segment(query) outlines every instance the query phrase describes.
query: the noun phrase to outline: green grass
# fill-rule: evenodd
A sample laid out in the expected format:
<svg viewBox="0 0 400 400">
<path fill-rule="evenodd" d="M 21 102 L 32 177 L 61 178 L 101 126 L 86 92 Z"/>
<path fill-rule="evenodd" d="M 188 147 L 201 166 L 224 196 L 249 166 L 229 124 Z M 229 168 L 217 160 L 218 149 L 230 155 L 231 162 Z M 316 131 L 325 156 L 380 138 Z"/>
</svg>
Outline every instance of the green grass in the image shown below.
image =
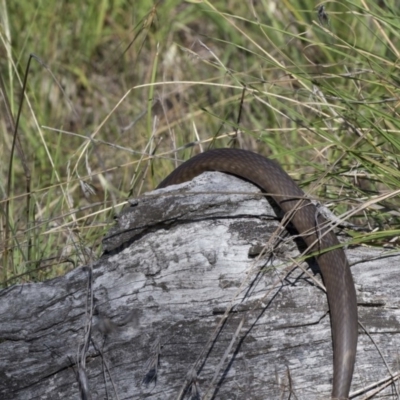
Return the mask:
<svg viewBox="0 0 400 400">
<path fill-rule="evenodd" d="M 234 143 L 277 159 L 311 196 L 326 201 L 337 215 L 351 213 L 351 221 L 371 233 L 351 232 L 355 243 L 384 244 L 399 235 L 398 201 L 400 132 L 399 127 L 399 101 L 400 17 L 395 1 L 349 1 L 324 3 L 329 23 L 319 20 L 315 2 L 307 0 L 273 2 L 266 0 L 250 6 L 251 2 L 229 1 L 165 1 L 150 7 L 148 1 L 89 1 L 84 4 L 43 1 L 0 2 L 0 34 L 2 91 L 1 110 L 0 179 L 1 201 L 1 280 L 4 285 L 51 278 L 101 255 L 101 238 L 126 200 L 153 188 L 181 159 L 185 159 L 201 149 L 228 146 Z M 18 131 L 19 148 L 14 146 L 14 125 L 20 103 L 24 73 L 31 52 L 37 56 L 31 63 Z M 8 101 L 13 118 L 7 117 L 4 99 Z"/>
</svg>

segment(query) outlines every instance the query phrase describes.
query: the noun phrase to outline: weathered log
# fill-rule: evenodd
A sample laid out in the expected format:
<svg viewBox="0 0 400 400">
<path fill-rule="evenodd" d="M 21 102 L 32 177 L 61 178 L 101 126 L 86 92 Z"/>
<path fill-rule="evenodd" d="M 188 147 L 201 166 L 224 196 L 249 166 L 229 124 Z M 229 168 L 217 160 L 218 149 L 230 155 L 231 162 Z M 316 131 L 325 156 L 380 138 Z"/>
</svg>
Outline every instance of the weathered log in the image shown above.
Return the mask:
<svg viewBox="0 0 400 400">
<path fill-rule="evenodd" d="M 302 248 L 300 240 L 294 242 L 286 230 L 279 230 L 280 224 L 268 202 L 253 185 L 221 173 L 207 173 L 186 184 L 153 192 L 141 198 L 123 211 L 104 242 L 105 254 L 94 265 L 81 267 L 62 277 L 46 282 L 12 287 L 0 292 L 0 399 L 102 399 L 177 399 L 181 393 L 182 398 L 235 399 L 326 399 L 330 396 L 332 373 L 332 348 L 328 308 L 325 294 L 313 280 L 321 281 L 315 263 L 308 260 L 309 276 L 294 261 Z M 367 388 L 399 371 L 400 293 L 400 254 L 389 250 L 361 247 L 346 249 L 356 284 L 360 319 L 368 334 L 360 326 L 357 359 L 351 392 Z M 396 398 L 395 384 L 390 384 L 373 398 Z"/>
</svg>

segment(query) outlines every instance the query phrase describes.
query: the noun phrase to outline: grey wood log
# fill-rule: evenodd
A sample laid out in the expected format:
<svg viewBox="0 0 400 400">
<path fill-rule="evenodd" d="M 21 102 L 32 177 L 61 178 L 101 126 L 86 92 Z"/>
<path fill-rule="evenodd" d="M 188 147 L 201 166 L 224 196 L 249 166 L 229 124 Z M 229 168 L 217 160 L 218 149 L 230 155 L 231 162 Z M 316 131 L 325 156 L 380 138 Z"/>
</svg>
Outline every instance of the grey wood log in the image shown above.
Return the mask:
<svg viewBox="0 0 400 400">
<path fill-rule="evenodd" d="M 218 173 L 206 173 L 189 183 L 153 192 L 141 198 L 123 211 L 104 242 L 106 254 L 92 266 L 80 267 L 64 276 L 47 282 L 12 287 L 0 292 L 0 399 L 78 399 L 82 398 L 103 399 L 177 399 L 180 393 L 186 399 L 328 399 L 331 390 L 332 368 L 332 349 L 330 325 L 326 295 L 312 280 L 320 280 L 315 263 L 304 264 L 311 276 L 306 275 L 293 261 L 298 255 L 301 241 L 294 242 L 286 230 L 278 231 L 279 223 L 272 208 L 256 187 L 237 178 Z M 389 250 L 360 247 L 347 250 L 357 288 L 359 319 L 367 330 L 367 335 L 360 326 L 357 359 L 352 388 L 353 392 L 368 389 L 373 384 L 396 375 L 400 369 L 400 254 Z M 375 395 L 374 399 L 396 399 L 397 380 Z M 81 392 L 77 375 L 85 388 Z M 92 321 L 91 331 L 87 331 L 88 321 Z M 269 240 L 266 253 L 260 253 Z M 364 393 L 353 398 L 364 398 Z M 95 315 L 87 314 L 93 308 Z"/>
</svg>

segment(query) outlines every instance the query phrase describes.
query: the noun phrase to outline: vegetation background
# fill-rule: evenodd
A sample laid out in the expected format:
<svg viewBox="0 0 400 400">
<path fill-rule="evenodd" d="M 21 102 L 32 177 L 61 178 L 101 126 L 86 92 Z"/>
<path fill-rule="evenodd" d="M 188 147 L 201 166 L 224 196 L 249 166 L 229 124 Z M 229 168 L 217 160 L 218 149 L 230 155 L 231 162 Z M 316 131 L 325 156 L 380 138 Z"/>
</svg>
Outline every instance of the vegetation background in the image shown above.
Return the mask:
<svg viewBox="0 0 400 400">
<path fill-rule="evenodd" d="M 309 0 L 231 0 L 195 1 L 161 0 L 157 2 L 142 0 L 53 1 L 45 0 L 9 2 L 0 0 L 0 151 L 1 285 L 49 279 L 101 255 L 101 238 L 127 200 L 153 188 L 181 161 L 207 148 L 233 146 L 256 151 L 277 160 L 310 196 L 323 201 L 339 216 L 356 226 L 349 228 L 350 242 L 396 247 L 399 230 L 398 196 L 400 185 L 399 159 L 400 137 L 399 103 L 400 11 L 394 0 L 366 0 L 317 2 Z"/>
</svg>

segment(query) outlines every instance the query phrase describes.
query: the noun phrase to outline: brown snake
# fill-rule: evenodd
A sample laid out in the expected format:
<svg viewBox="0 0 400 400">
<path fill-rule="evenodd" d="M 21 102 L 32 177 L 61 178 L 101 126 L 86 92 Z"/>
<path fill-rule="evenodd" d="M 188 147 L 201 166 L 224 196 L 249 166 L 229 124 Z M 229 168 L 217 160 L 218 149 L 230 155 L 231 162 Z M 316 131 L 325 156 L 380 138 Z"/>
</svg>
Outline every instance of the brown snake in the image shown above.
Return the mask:
<svg viewBox="0 0 400 400">
<path fill-rule="evenodd" d="M 299 233 L 311 251 L 319 253 L 316 257 L 321 271 L 326 289 L 330 311 L 332 333 L 334 365 L 333 373 L 332 399 L 348 399 L 355 361 L 358 331 L 357 324 L 357 304 L 355 288 L 347 259 L 341 247 L 322 252 L 326 249 L 338 246 L 339 242 L 333 231 L 326 228 L 326 221 L 318 212 L 315 206 L 308 200 L 304 198 L 304 193 L 282 168 L 275 162 L 253 152 L 235 149 L 218 149 L 204 152 L 192 158 L 181 165 L 159 184 L 159 188 L 188 181 L 206 171 L 222 171 L 246 179 L 261 188 L 265 193 L 269 194 L 285 213 L 292 213 L 290 219 Z"/>
</svg>

